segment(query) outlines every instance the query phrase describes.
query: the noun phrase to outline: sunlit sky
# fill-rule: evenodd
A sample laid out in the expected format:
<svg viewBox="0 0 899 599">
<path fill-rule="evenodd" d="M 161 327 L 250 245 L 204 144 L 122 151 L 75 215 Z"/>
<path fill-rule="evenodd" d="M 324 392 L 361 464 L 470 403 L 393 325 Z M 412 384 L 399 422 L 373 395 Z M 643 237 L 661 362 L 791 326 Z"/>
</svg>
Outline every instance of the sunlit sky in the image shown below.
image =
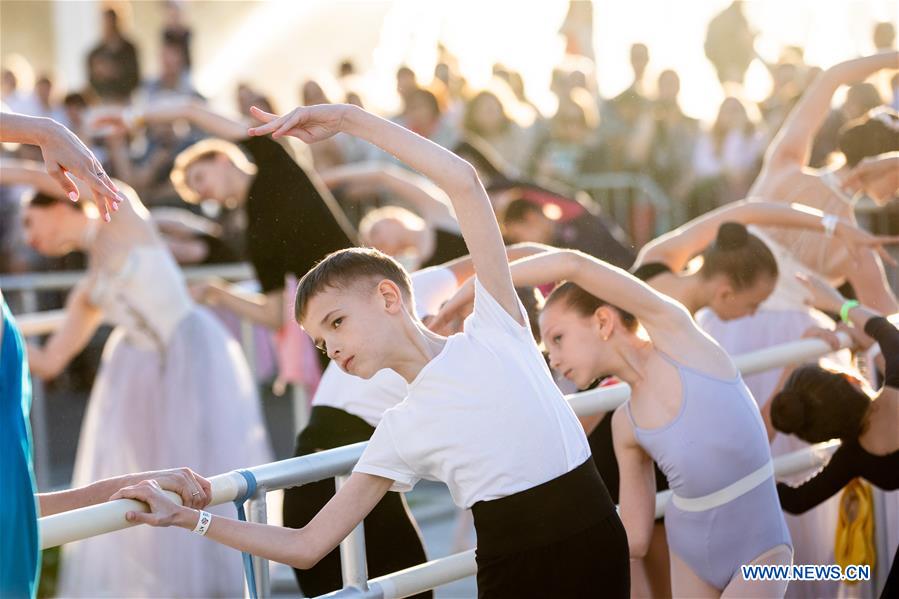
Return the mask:
<svg viewBox="0 0 899 599">
<path fill-rule="evenodd" d="M 391 72 L 400 61 L 410 64 L 419 74 L 433 71 L 436 40 L 441 40 L 457 56 L 468 79 L 476 85 L 489 79 L 492 63 L 499 61 L 523 73 L 529 95 L 544 111 L 553 109 L 553 99 L 548 90 L 550 73 L 563 54 L 564 44 L 558 31 L 567 10 L 567 1 L 458 0 L 446 1 L 396 0 L 383 26 L 380 43 L 374 54 L 376 69 Z M 688 114 L 712 119 L 723 96 L 713 70 L 704 55 L 703 46 L 708 21 L 729 4 L 729 0 L 595 0 L 594 5 L 594 41 L 600 92 L 609 97 L 629 86 L 632 76 L 628 59 L 630 44 L 640 41 L 648 45 L 650 51 L 649 82 L 663 69 L 674 68 L 682 78 L 681 102 Z M 884 20 L 899 21 L 899 2 L 884 0 L 754 0 L 745 3 L 745 13 L 758 34 L 755 47 L 767 60 L 776 60 L 783 45 L 802 45 L 808 62 L 825 68 L 842 60 L 872 51 L 871 33 L 874 22 Z M 763 65 L 756 60 L 747 77 L 745 95 L 751 99 L 762 99 L 770 88 L 770 80 Z"/>
<path fill-rule="evenodd" d="M 185 3 L 188 21 L 195 27 L 194 49 L 195 57 L 194 80 L 199 90 L 221 108 L 233 109 L 233 92 L 238 81 L 247 81 L 274 98 L 279 107 L 296 105 L 298 84 L 307 77 L 332 78 L 339 59 L 351 56 L 365 74 L 359 90 L 370 107 L 388 112 L 396 108 L 395 71 L 400 64 L 409 64 L 425 83 L 431 79 L 439 41 L 458 57 L 465 77 L 476 88 L 489 80 L 493 63 L 500 62 L 522 73 L 529 97 L 548 115 L 555 109 L 555 98 L 548 90 L 551 73 L 564 56 L 564 42 L 558 32 L 568 8 L 568 0 L 282 0 L 251 3 L 209 2 Z M 729 0 L 594 0 L 594 42 L 599 89 L 603 96 L 612 97 L 630 84 L 629 47 L 634 42 L 646 43 L 651 55 L 646 82 L 651 93 L 657 73 L 672 67 L 681 76 L 681 103 L 688 115 L 712 120 L 724 94 L 702 49 L 708 21 L 729 4 Z M 899 3 L 895 0 L 748 0 L 743 4 L 752 27 L 758 34 L 755 47 L 766 60 L 775 61 L 785 45 L 802 45 L 808 63 L 823 67 L 872 51 L 871 32 L 876 21 L 899 22 Z M 56 70 L 64 87 L 77 88 L 86 82 L 82 58 L 99 36 L 98 2 L 59 2 L 53 4 L 57 30 Z M 751 100 L 763 99 L 772 85 L 764 66 L 756 60 L 750 68 L 743 96 Z M 161 24 L 156 20 L 142 28 L 146 75 L 156 72 L 153 28 Z M 156 14 L 138 1 L 145 18 Z M 26 50 L 4 45 L 4 54 Z"/>
<path fill-rule="evenodd" d="M 523 73 L 529 97 L 547 114 L 554 110 L 554 98 L 548 89 L 551 72 L 563 56 L 564 44 L 558 32 L 568 7 L 568 0 L 396 0 L 381 4 L 386 10 L 373 50 L 369 41 L 356 41 L 357 46 L 369 44 L 359 65 L 367 72 L 364 81 L 366 100 L 377 109 L 389 110 L 395 107 L 394 72 L 399 64 L 409 64 L 425 82 L 430 79 L 436 59 L 436 44 L 440 40 L 458 57 L 465 77 L 476 87 L 488 81 L 493 63 L 500 62 Z M 657 74 L 668 67 L 677 70 L 682 80 L 681 103 L 687 113 L 708 120 L 713 118 L 724 95 L 704 54 L 703 45 L 708 21 L 729 4 L 729 0 L 594 0 L 594 37 L 600 93 L 612 97 L 630 84 L 629 46 L 638 41 L 649 45 L 651 59 L 646 79 L 651 91 Z M 886 0 L 753 0 L 745 2 L 745 12 L 757 34 L 756 49 L 768 60 L 775 61 L 784 45 L 803 45 L 807 62 L 825 68 L 845 59 L 873 51 L 871 33 L 875 21 L 899 21 L 899 2 Z M 278 37 L 274 28 L 290 30 L 292 23 L 317 17 L 333 28 L 334 41 L 347 47 L 347 55 L 360 56 L 352 31 L 335 27 L 331 15 L 344 14 L 362 2 L 305 1 L 260 6 L 256 19 L 265 36 L 252 35 L 249 44 L 265 44 Z M 246 56 L 246 43 L 221 52 L 198 79 L 208 85 Z M 744 95 L 751 100 L 764 99 L 772 84 L 763 65 L 755 60 L 748 73 Z M 319 73 L 333 73 L 335 63 L 320 66 Z M 251 19 L 243 28 L 257 30 Z"/>
</svg>

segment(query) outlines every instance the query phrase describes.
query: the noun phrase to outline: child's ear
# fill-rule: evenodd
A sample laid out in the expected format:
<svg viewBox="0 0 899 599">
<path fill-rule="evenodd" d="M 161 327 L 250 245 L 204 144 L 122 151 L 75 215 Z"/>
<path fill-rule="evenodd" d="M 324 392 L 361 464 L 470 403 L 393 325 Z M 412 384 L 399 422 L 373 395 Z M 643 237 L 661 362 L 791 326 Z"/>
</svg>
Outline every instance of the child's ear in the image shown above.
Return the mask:
<svg viewBox="0 0 899 599">
<path fill-rule="evenodd" d="M 614 317 L 615 315 L 614 311 L 607 306 L 599 306 L 594 312 L 594 320 L 597 326 L 597 329 L 603 341 L 607 341 L 614 331 L 616 321 Z"/>
<path fill-rule="evenodd" d="M 391 314 L 395 314 L 402 310 L 402 295 L 398 286 L 392 281 L 385 279 L 380 282 L 377 289 L 379 298 L 383 303 L 384 308 Z"/>
</svg>

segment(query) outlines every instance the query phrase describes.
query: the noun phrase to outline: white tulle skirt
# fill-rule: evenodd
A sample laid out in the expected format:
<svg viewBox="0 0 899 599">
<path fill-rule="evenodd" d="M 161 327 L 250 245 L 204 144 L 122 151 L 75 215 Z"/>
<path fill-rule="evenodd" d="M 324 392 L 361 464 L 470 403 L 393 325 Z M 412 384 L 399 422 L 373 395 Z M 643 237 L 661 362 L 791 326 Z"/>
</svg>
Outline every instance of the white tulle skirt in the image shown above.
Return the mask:
<svg viewBox="0 0 899 599">
<path fill-rule="evenodd" d="M 198 306 L 182 319 L 163 351 L 138 347 L 120 327 L 109 336 L 82 428 L 72 484 L 78 486 L 112 476 L 141 471 L 187 466 L 206 476 L 271 461 L 271 452 L 254 382 L 238 344 L 207 310 Z M 59 592 L 64 597 L 242 597 L 243 589 L 240 553 L 180 529 L 164 529 L 140 526 L 70 544 L 63 548 Z M 230 504 L 209 510 L 234 518 L 235 508 Z"/>
</svg>

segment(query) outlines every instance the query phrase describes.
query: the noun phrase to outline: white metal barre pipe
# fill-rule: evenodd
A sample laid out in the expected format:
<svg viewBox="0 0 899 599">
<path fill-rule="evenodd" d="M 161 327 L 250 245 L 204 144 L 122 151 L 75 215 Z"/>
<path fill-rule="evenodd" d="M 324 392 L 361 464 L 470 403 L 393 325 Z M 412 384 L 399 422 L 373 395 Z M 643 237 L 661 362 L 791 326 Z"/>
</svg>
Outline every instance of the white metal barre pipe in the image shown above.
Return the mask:
<svg viewBox="0 0 899 599">
<path fill-rule="evenodd" d="M 773 346 L 733 357 L 734 363 L 744 376 L 758 373 L 774 368 L 797 364 L 823 356 L 834 351 L 825 341 L 814 338 L 808 338 Z M 571 394 L 566 397 L 577 415 L 582 416 L 614 410 L 629 398 L 630 390 L 626 384 L 622 383 L 585 392 Z M 837 334 L 841 342 L 841 348 L 850 347 L 851 341 L 848 335 L 841 332 Z M 895 324 L 899 324 L 899 314 L 889 316 L 889 320 Z"/>
<path fill-rule="evenodd" d="M 73 287 L 86 275 L 86 271 L 59 271 L 57 272 L 34 272 L 0 276 L 0 287 L 9 292 L 64 289 Z M 188 280 L 193 280 L 216 277 L 228 280 L 242 280 L 254 278 L 254 271 L 248 262 L 187 267 L 182 270 L 184 277 Z"/>
<path fill-rule="evenodd" d="M 121 499 L 40 518 L 39 525 L 41 548 L 44 549 L 130 527 L 135 525 L 124 518 L 128 511 L 148 512 L 148 506 L 142 502 L 128 499 Z M 211 478 L 213 499 L 210 505 L 216 505 L 231 501 L 246 491 L 246 481 L 241 475 L 231 472 Z M 180 505 L 182 499 L 173 493 L 166 493 Z"/>
<path fill-rule="evenodd" d="M 474 549 L 432 561 L 374 579 L 369 582 L 369 591 L 347 588 L 317 598 L 377 599 L 398 599 L 417 594 L 460 579 L 475 575 L 477 571 Z M 776 477 L 786 476 L 821 466 L 839 445 L 839 440 L 822 443 L 778 457 L 774 461 Z M 656 512 L 658 517 L 663 514 L 665 506 L 670 499 L 671 491 L 663 491 L 656 496 Z"/>
<path fill-rule="evenodd" d="M 476 574 L 475 550 L 470 550 L 427 562 L 368 581 L 368 590 L 349 587 L 318 597 L 318 599 L 346 598 L 361 599 L 389 599 L 407 597 Z"/>
<path fill-rule="evenodd" d="M 131 500 L 117 500 L 45 517 L 39 519 L 40 541 L 43 549 L 134 526 L 124 518 L 127 511 L 147 511 L 145 504 Z M 366 444 L 357 443 L 318 453 L 270 463 L 248 469 L 256 478 L 258 487 L 269 491 L 287 488 L 325 479 L 350 470 L 359 458 Z M 235 471 L 211 477 L 213 496 L 212 506 L 234 500 L 246 492 L 246 480 Z"/>
<path fill-rule="evenodd" d="M 360 443 L 354 445 L 255 467 L 251 469 L 260 485 L 272 490 L 286 488 L 331 477 L 349 471 L 361 454 L 365 444 Z M 735 361 L 741 370 L 744 365 L 754 372 L 796 361 L 791 352 L 801 351 L 805 357 L 798 361 L 824 355 L 833 351 L 826 343 L 818 339 L 803 339 L 735 357 Z M 43 548 L 130 526 L 124 519 L 124 513 L 134 508 L 129 507 L 110 512 L 103 521 L 102 529 L 95 533 L 88 533 L 92 529 L 86 526 L 78 528 L 84 536 L 65 536 L 66 541 L 47 545 L 44 539 L 55 538 L 57 527 L 67 527 L 69 522 L 81 517 L 84 510 L 94 510 L 106 506 L 103 504 L 52 516 L 53 520 L 44 517 L 40 521 Z M 629 397 L 630 390 L 627 385 L 621 384 L 566 396 L 577 415 L 586 415 L 615 409 Z M 341 466 L 336 467 L 335 457 L 342 455 Z M 349 450 L 348 454 L 339 454 L 340 450 Z M 848 343 L 848 339 L 841 335 L 843 343 Z M 898 315 L 894 315 L 889 319 L 895 322 Z M 99 521 L 90 520 L 100 526 Z"/>
<path fill-rule="evenodd" d="M 820 339 L 812 338 L 807 338 L 739 355 L 733 358 L 736 365 L 744 376 L 762 372 L 777 367 L 799 364 L 822 356 L 834 351 L 827 343 Z M 838 336 L 842 348 L 850 347 L 852 342 L 847 334 L 839 331 Z"/>
<path fill-rule="evenodd" d="M 269 490 L 281 489 L 331 477 L 349 471 L 364 449 L 364 442 L 353 445 L 292 459 L 262 465 L 251 469 L 260 485 Z M 118 509 L 111 508 L 109 503 L 64 513 L 40 519 L 42 549 L 130 526 L 124 519 L 124 512 L 135 509 L 132 502 L 131 506 Z M 735 361 L 743 372 L 744 367 L 754 372 L 796 361 L 790 351 L 802 351 L 805 359 L 810 359 L 833 351 L 826 343 L 817 339 L 804 339 L 735 357 Z M 626 400 L 630 391 L 627 385 L 622 384 L 566 396 L 578 416 L 613 410 Z M 74 524 L 83 517 L 89 519 L 90 524 Z M 58 532 L 70 528 L 81 532 L 71 534 Z M 890 317 L 891 323 L 899 323 L 899 314 Z M 97 532 L 92 532 L 93 526 L 97 526 Z M 849 342 L 844 336 L 842 341 Z"/>
<path fill-rule="evenodd" d="M 349 587 L 365 591 L 368 587 L 368 580 L 367 559 L 365 541 L 364 522 L 360 522 L 339 545 L 342 577 L 344 588 Z M 335 478 L 335 485 L 338 492 L 346 483 L 349 476 L 342 475 Z"/>
</svg>

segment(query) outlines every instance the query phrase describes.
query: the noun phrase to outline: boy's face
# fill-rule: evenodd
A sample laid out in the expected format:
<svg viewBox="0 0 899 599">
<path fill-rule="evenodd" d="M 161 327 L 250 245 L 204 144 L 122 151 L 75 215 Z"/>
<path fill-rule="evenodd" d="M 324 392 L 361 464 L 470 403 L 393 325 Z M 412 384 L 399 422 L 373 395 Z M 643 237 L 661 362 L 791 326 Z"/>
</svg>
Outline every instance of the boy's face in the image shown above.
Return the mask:
<svg viewBox="0 0 899 599">
<path fill-rule="evenodd" d="M 404 308 L 390 288 L 385 291 L 385 285 L 369 285 L 360 283 L 344 288 L 328 287 L 311 298 L 307 303 L 305 316 L 301 325 L 319 349 L 323 350 L 345 372 L 364 379 L 370 378 L 377 372 L 386 367 L 385 358 L 386 351 L 395 341 L 390 334 L 390 315 Z"/>
</svg>

